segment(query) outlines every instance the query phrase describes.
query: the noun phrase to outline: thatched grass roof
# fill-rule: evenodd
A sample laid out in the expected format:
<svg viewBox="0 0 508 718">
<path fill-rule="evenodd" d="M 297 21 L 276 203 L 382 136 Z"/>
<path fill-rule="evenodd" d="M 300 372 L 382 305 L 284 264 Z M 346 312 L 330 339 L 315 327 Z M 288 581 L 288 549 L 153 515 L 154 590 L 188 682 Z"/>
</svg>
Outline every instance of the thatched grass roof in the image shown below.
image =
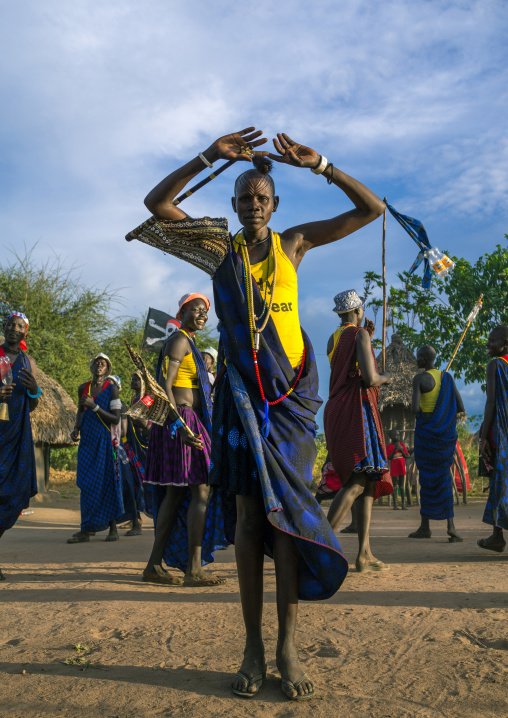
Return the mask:
<svg viewBox="0 0 508 718">
<path fill-rule="evenodd" d="M 402 405 L 407 408 L 411 408 L 412 390 L 412 379 L 420 370 L 418 369 L 415 357 L 409 349 L 403 343 L 399 334 L 393 334 L 390 345 L 386 349 L 386 370 L 391 373 L 392 381 L 391 385 L 384 385 L 380 388 L 379 411 L 394 405 Z M 379 370 L 381 370 L 381 353 L 377 357 Z"/>
<path fill-rule="evenodd" d="M 69 435 L 74 427 L 77 407 L 70 396 L 61 385 L 37 367 L 37 380 L 42 392 L 37 408 L 31 414 L 31 420 L 34 443 L 39 444 L 49 444 L 55 448 L 74 445 Z M 4 342 L 4 337 L 0 334 L 0 344 Z"/>
<path fill-rule="evenodd" d="M 40 443 L 49 444 L 55 447 L 69 446 L 73 444 L 70 434 L 74 427 L 77 409 L 76 405 L 70 396 L 59 383 L 44 373 L 41 369 L 37 367 L 37 380 L 42 392 L 37 408 L 31 415 L 33 438 L 36 444 Z"/>
</svg>

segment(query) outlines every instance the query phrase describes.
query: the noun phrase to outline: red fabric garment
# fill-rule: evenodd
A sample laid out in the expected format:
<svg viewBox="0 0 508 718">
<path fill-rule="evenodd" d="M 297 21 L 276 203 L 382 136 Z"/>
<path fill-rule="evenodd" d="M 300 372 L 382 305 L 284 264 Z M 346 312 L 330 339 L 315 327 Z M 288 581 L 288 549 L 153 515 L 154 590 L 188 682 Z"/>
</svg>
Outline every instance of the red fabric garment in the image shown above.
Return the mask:
<svg viewBox="0 0 508 718">
<path fill-rule="evenodd" d="M 457 449 L 458 457 L 464 471 L 466 482 L 466 489 L 470 491 L 470 481 L 467 464 L 464 456 L 459 442 L 457 440 Z M 458 492 L 462 492 L 462 482 L 460 474 L 458 468 L 454 466 L 454 477 Z"/>
<path fill-rule="evenodd" d="M 403 453 L 401 451 L 397 451 L 393 457 L 390 462 L 390 473 L 392 477 L 401 476 L 406 475 L 406 465 Z M 387 457 L 389 457 L 391 453 L 395 447 L 392 443 L 386 446 Z M 401 446 L 407 454 L 407 450 L 403 442 L 400 442 L 400 446 Z"/>
<path fill-rule="evenodd" d="M 362 391 L 360 371 L 356 366 L 356 337 L 361 328 L 350 326 L 343 331 L 335 349 L 331 362 L 331 372 L 329 398 L 324 411 L 324 424 L 326 440 L 331 462 L 343 486 L 351 478 L 355 465 L 366 457 L 365 437 L 362 410 Z M 384 439 L 384 433 L 378 408 L 379 391 L 377 387 L 363 387 L 363 393 L 368 399 L 373 415 L 381 446 L 386 459 L 386 451 Z M 376 482 L 375 499 L 393 492 L 393 486 L 388 468 L 381 479 Z M 377 370 L 377 362 L 371 346 L 374 362 Z"/>
<path fill-rule="evenodd" d="M 337 474 L 331 465 L 329 465 L 329 469 L 324 473 L 325 483 L 328 488 L 333 491 L 337 491 L 342 488 L 342 484 Z"/>
</svg>

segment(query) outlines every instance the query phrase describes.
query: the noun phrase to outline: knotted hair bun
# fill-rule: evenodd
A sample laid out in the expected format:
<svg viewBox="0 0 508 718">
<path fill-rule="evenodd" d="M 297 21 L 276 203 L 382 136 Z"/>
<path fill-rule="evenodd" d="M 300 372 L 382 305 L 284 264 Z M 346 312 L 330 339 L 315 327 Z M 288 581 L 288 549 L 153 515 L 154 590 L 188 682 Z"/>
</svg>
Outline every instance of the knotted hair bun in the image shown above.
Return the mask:
<svg viewBox="0 0 508 718">
<path fill-rule="evenodd" d="M 253 167 L 244 172 L 238 176 L 235 182 L 235 195 L 236 195 L 239 184 L 244 180 L 261 176 L 267 181 L 271 188 L 273 194 L 275 197 L 275 187 L 273 179 L 270 173 L 273 167 L 272 161 L 268 158 L 264 156 L 254 156 L 252 159 L 252 163 Z"/>
<path fill-rule="evenodd" d="M 252 162 L 256 170 L 260 173 L 264 175 L 269 175 L 273 168 L 273 163 L 268 157 L 264 156 L 255 156 L 252 158 Z"/>
</svg>

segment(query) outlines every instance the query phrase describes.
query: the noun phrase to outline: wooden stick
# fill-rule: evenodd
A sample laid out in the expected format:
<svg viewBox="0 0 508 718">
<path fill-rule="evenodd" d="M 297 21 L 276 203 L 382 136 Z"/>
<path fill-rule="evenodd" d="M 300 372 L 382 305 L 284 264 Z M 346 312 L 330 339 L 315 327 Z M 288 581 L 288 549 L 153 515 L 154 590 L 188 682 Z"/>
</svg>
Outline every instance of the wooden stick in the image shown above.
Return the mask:
<svg viewBox="0 0 508 718">
<path fill-rule="evenodd" d="M 382 333 L 382 372 L 385 373 L 386 363 L 386 332 L 387 310 L 386 285 L 386 207 L 383 214 L 382 254 L 382 272 L 383 294 L 383 310 Z M 386 196 L 383 201 L 386 203 Z"/>
<path fill-rule="evenodd" d="M 225 163 L 214 172 L 191 188 L 183 193 L 174 200 L 173 203 L 175 206 L 179 204 L 188 197 L 189 197 L 204 186 L 210 182 L 235 163 L 234 159 Z"/>
<path fill-rule="evenodd" d="M 468 321 L 460 338 L 458 342 L 446 367 L 445 371 L 448 371 L 456 355 L 469 328 L 474 321 L 476 317 L 475 315 L 471 320 Z M 475 306 L 475 309 L 479 305 L 478 309 L 482 307 L 483 292 Z"/>
</svg>

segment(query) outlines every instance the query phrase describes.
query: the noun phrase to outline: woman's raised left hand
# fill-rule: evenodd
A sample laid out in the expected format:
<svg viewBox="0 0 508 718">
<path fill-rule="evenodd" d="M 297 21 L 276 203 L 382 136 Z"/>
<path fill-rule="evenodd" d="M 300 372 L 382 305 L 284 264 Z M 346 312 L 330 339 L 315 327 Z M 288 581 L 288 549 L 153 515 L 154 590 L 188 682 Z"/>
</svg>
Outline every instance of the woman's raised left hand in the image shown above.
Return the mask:
<svg viewBox="0 0 508 718">
<path fill-rule="evenodd" d="M 269 153 L 269 158 L 277 162 L 289 164 L 296 167 L 315 168 L 318 164 L 320 156 L 315 150 L 295 142 L 285 133 L 277 133 L 277 139 L 273 139 L 274 146 L 278 154 Z"/>
</svg>

